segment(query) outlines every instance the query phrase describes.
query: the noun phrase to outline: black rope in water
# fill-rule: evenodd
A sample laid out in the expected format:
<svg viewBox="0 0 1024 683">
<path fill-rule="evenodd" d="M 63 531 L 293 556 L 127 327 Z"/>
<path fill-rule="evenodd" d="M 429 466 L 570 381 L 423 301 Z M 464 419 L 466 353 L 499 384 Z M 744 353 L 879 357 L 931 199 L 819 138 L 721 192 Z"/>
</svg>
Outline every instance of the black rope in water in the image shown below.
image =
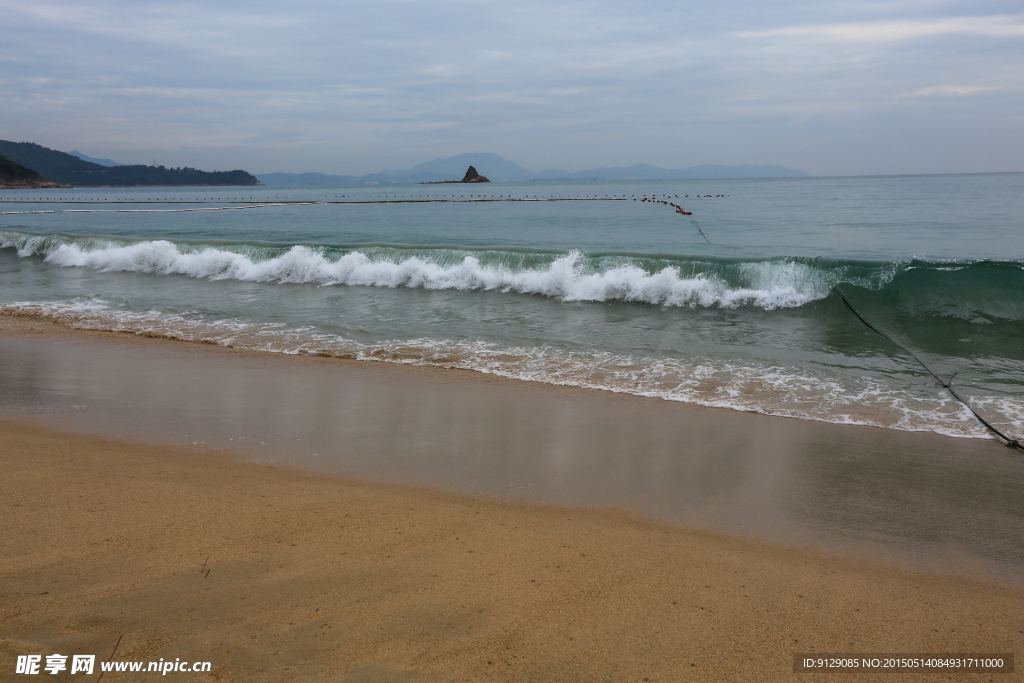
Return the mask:
<svg viewBox="0 0 1024 683">
<path fill-rule="evenodd" d="M 705 240 L 707 243 L 711 244 L 707 237 L 703 232 L 700 227 L 698 222 L 694 219 L 691 219 L 691 222 L 697 227 L 698 231 Z"/>
<path fill-rule="evenodd" d="M 838 294 L 845 305 L 855 317 L 871 330 L 913 358 L 945 389 L 959 402 L 971 412 L 979 422 L 1005 442 L 1006 446 L 1024 452 L 1024 446 L 1014 439 L 1007 436 L 993 426 L 974 410 L 972 406 L 957 394 L 952 387 L 952 381 L 957 373 L 953 374 L 948 381 L 944 381 L 914 353 L 871 324 L 857 312 L 837 287 L 832 288 Z"/>
</svg>

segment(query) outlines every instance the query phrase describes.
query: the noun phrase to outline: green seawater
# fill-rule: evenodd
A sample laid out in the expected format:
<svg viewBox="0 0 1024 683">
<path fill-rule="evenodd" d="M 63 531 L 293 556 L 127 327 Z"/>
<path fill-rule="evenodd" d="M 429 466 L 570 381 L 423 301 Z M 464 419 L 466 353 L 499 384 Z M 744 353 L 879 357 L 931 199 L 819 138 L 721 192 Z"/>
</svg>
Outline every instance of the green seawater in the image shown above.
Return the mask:
<svg viewBox="0 0 1024 683">
<path fill-rule="evenodd" d="M 840 293 L 869 321 L 925 361 L 943 379 L 956 374 L 955 385 L 994 425 L 1020 438 L 1024 432 L 1024 173 L 991 175 L 630 182 L 493 183 L 488 186 L 396 186 L 309 188 L 74 189 L 8 193 L 0 202 L 0 308 L 53 317 L 81 326 L 130 330 L 291 353 L 313 353 L 473 369 L 527 380 L 580 386 L 808 419 L 865 424 L 980 438 L 989 435 L 915 360 L 864 326 L 843 304 Z M 671 204 L 683 205 L 692 215 L 677 214 Z"/>
</svg>

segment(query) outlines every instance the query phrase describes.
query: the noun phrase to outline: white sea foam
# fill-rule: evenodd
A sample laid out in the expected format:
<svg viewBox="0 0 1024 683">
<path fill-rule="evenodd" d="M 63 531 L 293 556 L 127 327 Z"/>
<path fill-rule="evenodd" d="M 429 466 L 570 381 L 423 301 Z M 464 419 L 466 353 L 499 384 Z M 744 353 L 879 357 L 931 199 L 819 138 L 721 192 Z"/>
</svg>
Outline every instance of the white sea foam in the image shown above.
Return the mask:
<svg viewBox="0 0 1024 683">
<path fill-rule="evenodd" d="M 45 254 L 45 261 L 58 266 L 184 276 L 217 280 L 230 279 L 255 282 L 414 288 L 438 290 L 486 290 L 546 296 L 569 302 L 621 301 L 684 307 L 726 307 L 751 306 L 769 309 L 800 306 L 825 297 L 839 278 L 840 272 L 823 270 L 796 261 L 770 261 L 742 264 L 736 269 L 739 281 L 730 283 L 714 272 L 684 275 L 677 266 L 667 266 L 653 273 L 635 264 L 623 264 L 603 269 L 594 268 L 583 254 L 574 250 L 544 265 L 531 268 L 514 268 L 498 263 L 484 263 L 475 255 L 465 255 L 459 263 L 443 264 L 418 255 L 401 257 L 373 255 L 356 250 L 331 258 L 321 249 L 298 245 L 269 258 L 259 258 L 248 253 L 213 247 L 189 250 L 164 239 L 125 244 L 34 239 L 17 244 L 20 256 Z"/>
<path fill-rule="evenodd" d="M 410 339 L 364 344 L 308 326 L 291 327 L 278 323 L 259 323 L 238 319 L 216 319 L 191 313 L 169 314 L 154 310 L 141 312 L 119 310 L 98 299 L 0 305 L 0 312 L 39 316 L 80 328 L 121 331 L 289 354 L 308 354 L 466 369 L 521 380 L 610 391 L 708 406 L 835 423 L 868 425 L 910 431 L 929 431 L 956 437 L 985 438 L 991 437 L 966 408 L 936 387 L 916 390 L 858 376 L 806 368 L 802 369 L 708 359 L 680 359 L 639 357 L 595 351 L 570 351 L 549 346 L 528 347 L 469 340 Z M 1024 402 L 1014 397 L 966 396 L 985 412 L 996 427 L 1019 438 L 1024 434 Z"/>
</svg>

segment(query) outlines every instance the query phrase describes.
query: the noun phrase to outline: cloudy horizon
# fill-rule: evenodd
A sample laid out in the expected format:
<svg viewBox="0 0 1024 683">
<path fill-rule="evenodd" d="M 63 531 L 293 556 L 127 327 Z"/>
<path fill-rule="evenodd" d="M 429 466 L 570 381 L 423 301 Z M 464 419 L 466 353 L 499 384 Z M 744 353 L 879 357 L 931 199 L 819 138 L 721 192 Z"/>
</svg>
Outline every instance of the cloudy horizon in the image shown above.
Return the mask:
<svg viewBox="0 0 1024 683">
<path fill-rule="evenodd" d="M 25 3 L 0 0 L 5 19 L 0 54 L 0 137 L 130 163 L 268 172 L 315 172 L 358 176 L 469 152 L 493 152 L 529 169 L 563 168 L 568 171 L 643 163 L 670 169 L 709 164 L 781 165 L 819 175 L 1024 171 L 1024 14 L 1010 2 L 775 3 L 770 6 L 739 0 L 708 6 L 655 2 L 485 3 L 450 1 L 363 4 L 234 2 L 207 5 L 109 0 L 82 5 L 48 0 Z"/>
</svg>

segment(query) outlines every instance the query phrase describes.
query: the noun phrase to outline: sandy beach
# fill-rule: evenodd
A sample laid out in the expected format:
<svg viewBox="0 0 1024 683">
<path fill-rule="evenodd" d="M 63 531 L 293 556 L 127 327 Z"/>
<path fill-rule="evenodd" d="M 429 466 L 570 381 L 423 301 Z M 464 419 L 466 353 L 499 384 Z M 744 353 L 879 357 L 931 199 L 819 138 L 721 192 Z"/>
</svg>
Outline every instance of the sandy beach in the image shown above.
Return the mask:
<svg viewBox="0 0 1024 683">
<path fill-rule="evenodd" d="M 11 381 L 3 389 L 7 415 L 0 423 L 1 490 L 5 514 L 0 521 L 0 648 L 7 678 L 21 654 L 96 654 L 99 660 L 201 660 L 213 663 L 210 674 L 169 673 L 174 680 L 302 681 L 566 681 L 794 680 L 793 653 L 1020 653 L 1024 638 L 1024 591 L 1012 581 L 980 581 L 955 562 L 916 572 L 866 551 L 836 553 L 700 528 L 658 506 L 646 517 L 628 499 L 612 510 L 601 479 L 564 478 L 571 495 L 501 495 L 500 468 L 478 466 L 451 486 L 438 485 L 423 471 L 446 467 L 446 460 L 388 461 L 388 451 L 404 447 L 362 414 L 346 430 L 369 432 L 366 439 L 337 445 L 337 451 L 373 449 L 391 465 L 377 470 L 353 460 L 318 467 L 310 457 L 284 456 L 214 438 L 221 427 L 188 424 L 189 433 L 210 437 L 192 445 L 165 428 L 182 417 L 172 409 L 134 432 L 107 418 L 114 403 L 86 416 L 60 404 L 61 387 L 49 403 L 18 392 L 28 384 Z M 671 439 L 670 424 L 734 433 L 775 424 L 775 443 L 838 444 L 863 454 L 887 442 L 897 449 L 949 444 L 947 458 L 1003 456 L 986 442 L 788 420 L 575 390 L 533 386 L 442 370 L 350 362 L 346 381 L 373 399 L 367 386 L 400 387 L 410 402 L 390 406 L 419 420 L 413 436 L 396 416 L 391 430 L 429 442 L 430 449 L 462 453 L 485 447 L 494 436 L 467 437 L 459 420 L 479 420 L 460 400 L 493 412 L 493 401 L 521 400 L 547 413 L 553 405 L 599 420 L 640 410 L 657 438 Z M 127 361 L 135 354 L 154 367 L 188 353 L 192 363 L 228 366 L 241 357 L 243 373 L 329 373 L 338 360 L 270 357 L 159 340 L 72 331 L 46 322 L 5 318 L 0 343 L 17 356 L 21 345 L 76 344 L 101 362 L 104 348 Z M 1020 680 L 1019 666 L 1014 674 L 900 674 L 900 680 Z M 516 419 L 536 422 L 535 442 L 499 435 L 512 450 L 551 440 L 542 419 L 527 411 Z M 420 390 L 447 408 L 451 432 L 423 417 Z M 717 453 L 738 448 L 726 441 L 694 440 L 691 449 Z M 818 674 L 815 679 L 876 680 L 879 674 Z M 836 526 L 853 500 L 836 494 Z M 149 680 L 145 675 L 106 673 L 103 680 Z M 998 501 L 981 520 L 998 526 Z M 574 503 L 570 506 L 530 502 L 530 497 Z M 886 512 L 914 521 L 912 509 Z M 627 450 L 636 437 L 623 437 L 615 448 Z M 262 446 L 286 451 L 283 438 Z"/>
</svg>

